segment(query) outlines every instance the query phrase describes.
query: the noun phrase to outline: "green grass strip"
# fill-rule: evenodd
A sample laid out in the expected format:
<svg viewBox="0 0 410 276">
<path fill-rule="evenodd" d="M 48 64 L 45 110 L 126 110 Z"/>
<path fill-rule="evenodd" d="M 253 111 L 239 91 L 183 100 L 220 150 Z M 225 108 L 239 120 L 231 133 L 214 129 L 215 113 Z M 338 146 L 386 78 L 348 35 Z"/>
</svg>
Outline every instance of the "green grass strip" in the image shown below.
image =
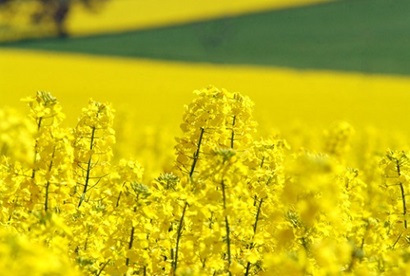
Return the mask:
<svg viewBox="0 0 410 276">
<path fill-rule="evenodd" d="M 406 0 L 387 1 L 383 0 L 344 0 L 330 3 L 259 13 L 175 26 L 129 32 L 68 39 L 47 39 L 32 41 L 23 41 L 3 44 L 2 47 L 11 47 L 52 51 L 62 51 L 128 57 L 136 57 L 193 62 L 206 62 L 228 64 L 247 64 L 298 68 L 303 69 L 325 69 L 376 73 L 410 75 L 410 1 Z"/>
</svg>

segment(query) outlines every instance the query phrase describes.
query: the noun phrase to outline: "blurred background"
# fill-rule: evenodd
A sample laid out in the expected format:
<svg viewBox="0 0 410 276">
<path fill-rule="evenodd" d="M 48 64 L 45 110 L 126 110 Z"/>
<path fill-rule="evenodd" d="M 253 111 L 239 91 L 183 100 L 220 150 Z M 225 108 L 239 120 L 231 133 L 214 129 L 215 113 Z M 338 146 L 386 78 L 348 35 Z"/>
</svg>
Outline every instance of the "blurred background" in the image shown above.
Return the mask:
<svg viewBox="0 0 410 276">
<path fill-rule="evenodd" d="M 193 98 L 192 91 L 210 84 L 250 96 L 255 103 L 255 117 L 265 129 L 288 129 L 294 126 L 325 127 L 335 121 L 346 120 L 359 129 L 370 126 L 390 132 L 400 131 L 408 133 L 407 119 L 410 96 L 410 0 L 360 0 L 221 0 L 217 1 L 189 0 L 0 0 L 0 107 L 9 106 L 23 110 L 27 110 L 20 98 L 34 95 L 37 90 L 50 91 L 60 100 L 67 115 L 67 123 L 73 125 L 90 97 L 103 102 L 112 102 L 117 112 L 117 118 L 130 118 L 136 127 L 163 126 L 178 129 L 184 106 Z"/>
</svg>

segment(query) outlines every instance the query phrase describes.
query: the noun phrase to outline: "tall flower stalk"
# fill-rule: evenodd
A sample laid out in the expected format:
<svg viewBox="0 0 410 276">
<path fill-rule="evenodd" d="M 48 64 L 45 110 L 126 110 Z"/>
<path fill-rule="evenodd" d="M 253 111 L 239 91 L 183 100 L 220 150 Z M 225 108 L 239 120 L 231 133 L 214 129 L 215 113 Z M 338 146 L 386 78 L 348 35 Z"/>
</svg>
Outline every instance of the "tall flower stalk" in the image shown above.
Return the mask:
<svg viewBox="0 0 410 276">
<path fill-rule="evenodd" d="M 90 100 L 87 108 L 84 108 L 74 132 L 74 139 L 73 144 L 75 159 L 75 169 L 77 181 L 77 189 L 76 193 L 79 195 L 78 208 L 86 201 L 91 200 L 90 190 L 94 188 L 98 185 L 102 185 L 101 180 L 109 173 L 106 169 L 110 163 L 112 155 L 112 146 L 115 142 L 114 130 L 112 128 L 114 116 L 114 112 L 110 105 Z"/>
</svg>

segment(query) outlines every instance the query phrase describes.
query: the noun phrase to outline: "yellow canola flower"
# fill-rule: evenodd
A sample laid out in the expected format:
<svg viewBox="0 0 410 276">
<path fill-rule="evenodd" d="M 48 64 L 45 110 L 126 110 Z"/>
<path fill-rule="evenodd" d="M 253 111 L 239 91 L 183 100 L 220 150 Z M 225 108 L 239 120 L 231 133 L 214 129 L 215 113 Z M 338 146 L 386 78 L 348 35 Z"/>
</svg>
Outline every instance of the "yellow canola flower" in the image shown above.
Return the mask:
<svg viewBox="0 0 410 276">
<path fill-rule="evenodd" d="M 229 92 L 225 89 L 219 89 L 209 85 L 206 89 L 193 91 L 197 96 L 189 105 L 185 106 L 185 112 L 183 116 L 181 128 L 183 135 L 181 138 L 177 138 L 176 153 L 177 151 L 177 167 L 191 178 L 201 162 L 201 156 L 216 153 L 222 156 L 227 160 L 233 156 L 233 151 L 229 152 L 228 149 L 242 150 L 252 143 L 254 133 L 256 132 L 256 121 L 252 118 L 253 107 L 253 103 L 249 98 L 238 93 Z"/>
<path fill-rule="evenodd" d="M 0 232 L 0 270 L 8 275 L 25 275 L 28 273 L 35 276 L 48 275 L 69 275 L 67 276 L 81 275 L 79 271 L 70 262 L 65 256 L 56 254 L 56 253 L 40 244 L 32 241 L 25 236 L 14 232 L 1 225 Z"/>
<path fill-rule="evenodd" d="M 326 130 L 328 135 L 317 136 L 318 144 L 306 142 L 305 148 L 291 147 L 279 134 L 255 140 L 256 124 L 252 114 L 253 103 L 242 94 L 211 86 L 197 91 L 183 118 L 185 126 L 177 142 L 177 154 L 185 158 L 185 170 L 170 165 L 153 179 L 146 181 L 143 166 L 134 158 L 124 157 L 114 150 L 115 133 L 111 106 L 93 101 L 84 110 L 76 127 L 67 129 L 58 124 L 42 124 L 26 142 L 34 148 L 36 166 L 15 160 L 15 155 L 5 153 L 0 160 L 0 256 L 0 269 L 20 272 L 13 261 L 18 260 L 21 268 L 44 272 L 50 269 L 58 273 L 64 267 L 67 276 L 74 265 L 85 275 L 183 275 L 212 275 L 216 274 L 247 275 L 323 275 L 356 274 L 361 275 L 404 274 L 409 265 L 408 245 L 410 238 L 408 227 L 409 154 L 407 148 L 384 151 L 384 146 L 378 144 L 363 148 L 367 138 L 352 135 L 352 127 L 345 123 L 337 123 Z M 40 106 L 54 106 L 53 97 L 45 93 L 40 99 Z M 38 254 L 51 265 L 47 268 L 42 261 L 37 261 Z M 15 243 L 20 253 L 16 256 L 13 250 Z M 145 161 L 153 164 L 159 160 L 152 158 Z M 3 232 L 3 227 L 14 230 Z"/>
<path fill-rule="evenodd" d="M 49 125 L 59 124 L 63 120 L 65 116 L 62 112 L 62 108 L 55 97 L 49 92 L 42 91 L 38 91 L 36 97 L 31 97 L 23 99 L 22 101 L 27 102 L 30 108 L 30 116 L 38 123 L 38 128 L 41 123 L 45 123 Z M 42 122 L 43 119 L 47 122 Z"/>
<path fill-rule="evenodd" d="M 9 157 L 14 160 L 21 162 L 32 162 L 32 144 L 30 140 L 32 136 L 35 131 L 35 129 L 28 119 L 24 118 L 18 111 L 11 108 L 0 108 L 0 150 L 1 154 Z"/>
</svg>

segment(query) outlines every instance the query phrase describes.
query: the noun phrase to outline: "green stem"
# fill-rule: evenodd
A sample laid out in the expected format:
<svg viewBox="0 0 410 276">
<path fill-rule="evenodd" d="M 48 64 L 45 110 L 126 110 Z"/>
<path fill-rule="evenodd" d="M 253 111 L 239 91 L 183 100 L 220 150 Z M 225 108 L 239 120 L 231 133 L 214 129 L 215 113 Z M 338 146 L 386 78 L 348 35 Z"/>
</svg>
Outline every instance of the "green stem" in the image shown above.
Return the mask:
<svg viewBox="0 0 410 276">
<path fill-rule="evenodd" d="M 400 181 L 399 185 L 401 193 L 402 204 L 404 220 L 404 228 L 407 229 L 407 221 L 405 217 L 407 213 L 406 202 L 405 193 L 404 188 L 402 183 Z M 396 159 L 396 168 L 399 178 L 401 175 L 401 169 L 400 160 L 398 159 Z"/>
<path fill-rule="evenodd" d="M 188 206 L 188 204 L 186 201 L 185 203 L 179 223 L 177 232 L 176 245 L 175 252 L 175 256 L 174 260 L 172 264 L 173 268 L 173 274 L 175 275 L 177 269 L 178 259 L 179 249 L 179 245 L 182 234 L 182 228 L 186 210 Z"/>
<path fill-rule="evenodd" d="M 401 232 L 395 241 L 392 246 L 392 248 L 394 248 L 400 239 L 403 233 L 404 232 Z"/>
<path fill-rule="evenodd" d="M 194 172 L 199 156 L 201 144 L 202 142 L 204 132 L 204 128 L 201 128 L 201 130 L 198 142 L 197 149 L 194 155 L 194 159 L 191 168 L 190 172 L 189 175 L 191 179 Z"/>
<path fill-rule="evenodd" d="M 45 191 L 45 201 L 44 206 L 45 212 L 47 212 L 49 207 L 48 206 L 49 202 L 48 204 L 49 192 L 50 182 L 48 179 L 46 184 Z M 49 172 L 50 173 L 53 166 L 53 162 L 55 155 L 55 147 L 53 148 L 53 152 L 51 158 L 51 159 L 48 170 Z"/>
<path fill-rule="evenodd" d="M 31 178 L 34 180 L 35 179 L 36 171 L 36 165 L 38 150 L 38 137 L 37 137 L 35 142 L 34 151 L 34 158 L 32 174 Z M 43 118 L 44 117 L 39 117 L 37 124 L 37 133 L 39 133 L 41 126 Z"/>
<path fill-rule="evenodd" d="M 263 201 L 263 197 L 259 202 L 256 215 L 255 220 L 253 227 L 253 236 L 252 241 L 254 238 L 256 234 L 257 228 L 257 227 L 261 210 L 261 208 Z M 251 263 L 249 262 L 248 261 L 246 269 L 245 276 L 248 276 L 250 271 Z M 249 247 L 251 250 L 254 246 L 253 240 L 252 242 L 251 242 Z"/>
<path fill-rule="evenodd" d="M 234 147 L 234 139 L 235 135 L 234 128 L 236 121 L 236 116 L 237 115 L 233 116 L 232 128 L 231 137 L 231 149 L 235 148 Z"/>
<path fill-rule="evenodd" d="M 135 227 L 133 225 L 131 229 L 129 244 L 128 247 L 129 250 L 132 249 L 134 238 Z M 129 259 L 127 256 L 126 260 L 126 264 L 128 267 L 129 263 Z"/>
<path fill-rule="evenodd" d="M 110 261 L 110 259 L 108 260 L 102 265 L 100 269 L 96 275 L 97 276 L 101 275 L 101 274 L 107 265 Z"/>
<path fill-rule="evenodd" d="M 84 187 L 82 195 L 79 202 L 78 207 L 80 207 L 85 197 L 89 183 L 90 178 L 90 174 L 92 165 L 92 154 L 91 152 L 93 148 L 94 144 L 94 140 L 96 129 L 96 127 L 92 127 L 91 137 L 90 141 L 90 145 L 89 149 L 90 151 L 90 155 L 89 159 L 87 163 L 86 175 Z"/>
<path fill-rule="evenodd" d="M 404 220 L 404 228 L 407 229 L 407 219 L 405 217 L 407 213 L 406 202 L 405 193 L 404 188 L 402 183 L 400 182 L 399 184 L 401 192 L 402 204 Z"/>
<path fill-rule="evenodd" d="M 256 216 L 254 225 L 253 229 L 254 233 L 255 236 L 257 229 L 257 227 L 258 223 L 261 210 L 261 207 L 263 203 L 263 197 L 259 202 L 259 203 Z"/>
<path fill-rule="evenodd" d="M 261 161 L 260 168 L 263 168 L 264 163 L 265 159 L 265 156 L 263 156 Z"/>
<path fill-rule="evenodd" d="M 120 191 L 119 195 L 118 195 L 116 203 L 116 207 L 119 207 L 119 204 L 122 193 L 122 191 Z"/>
<path fill-rule="evenodd" d="M 45 198 L 44 209 L 46 213 L 48 210 L 48 203 L 49 191 L 50 181 L 47 181 L 46 185 Z"/>
<path fill-rule="evenodd" d="M 116 203 L 116 207 L 119 207 L 120 200 L 122 195 L 122 190 L 121 190 L 118 195 Z M 125 181 L 122 185 L 122 189 L 123 189 L 126 183 Z M 134 210 L 135 212 L 135 209 Z"/>
<path fill-rule="evenodd" d="M 227 249 L 228 263 L 230 267 L 231 261 L 231 248 L 230 233 L 230 229 L 228 216 L 226 213 L 225 217 L 225 221 L 226 239 Z M 223 209 L 226 210 L 226 191 L 224 182 L 222 179 L 221 184 L 223 199 Z M 230 275 L 230 272 L 229 273 Z"/>
<path fill-rule="evenodd" d="M 231 252 L 230 243 L 231 245 L 230 238 L 230 229 L 229 222 L 227 214 L 225 217 L 225 221 L 226 237 L 227 248 L 228 262 L 229 266 L 231 263 Z"/>
</svg>

